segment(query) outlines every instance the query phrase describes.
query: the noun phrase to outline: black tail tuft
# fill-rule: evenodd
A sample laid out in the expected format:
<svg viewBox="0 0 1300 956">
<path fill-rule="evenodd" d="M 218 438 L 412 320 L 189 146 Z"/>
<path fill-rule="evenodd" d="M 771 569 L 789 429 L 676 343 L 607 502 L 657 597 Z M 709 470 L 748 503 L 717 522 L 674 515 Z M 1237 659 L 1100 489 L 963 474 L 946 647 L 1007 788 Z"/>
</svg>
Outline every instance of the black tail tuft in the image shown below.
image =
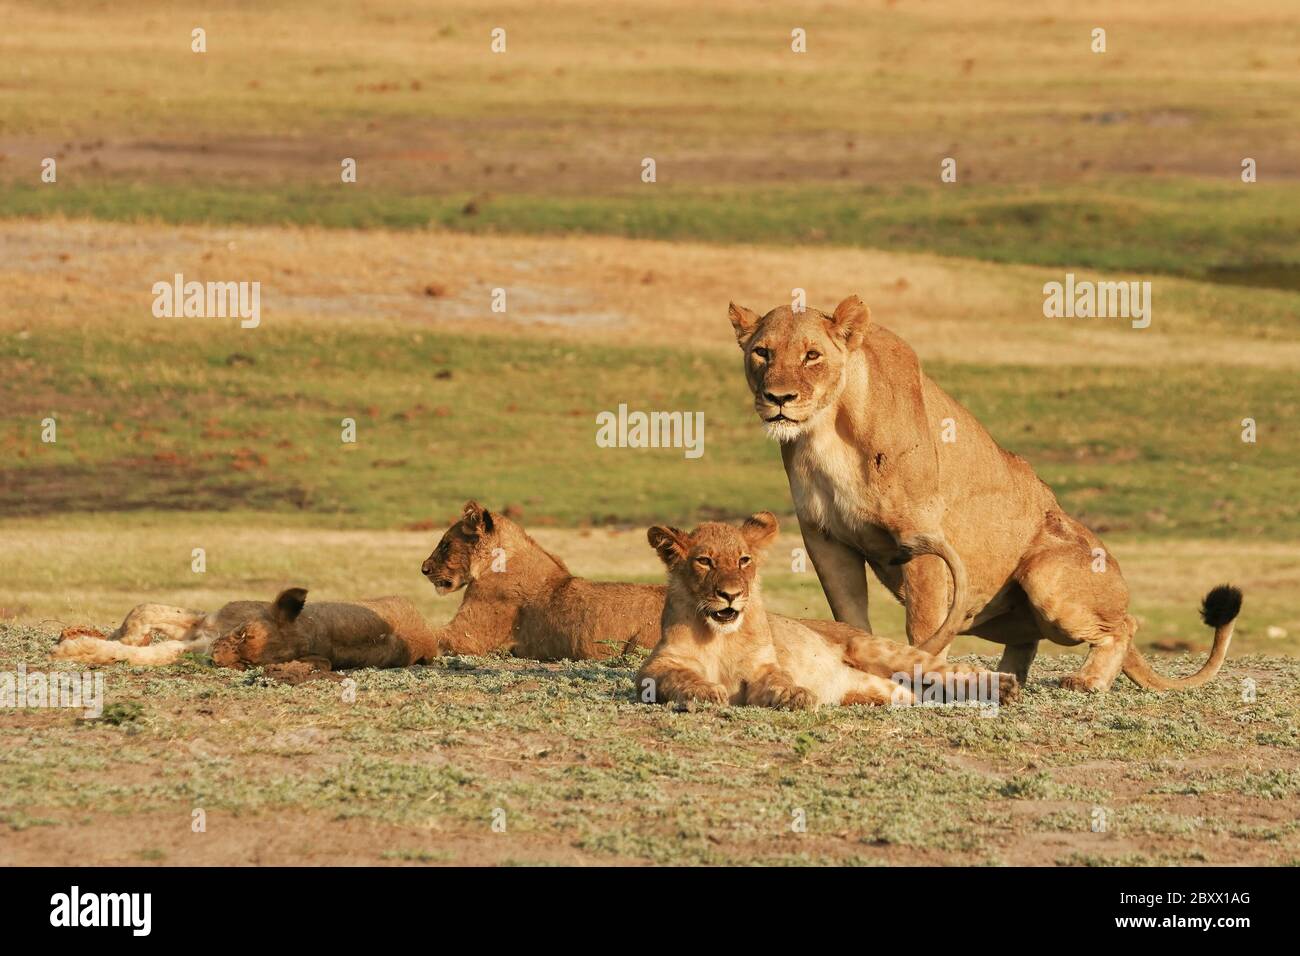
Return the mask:
<svg viewBox="0 0 1300 956">
<path fill-rule="evenodd" d="M 1242 605 L 1242 593 L 1238 588 L 1228 585 L 1221 585 L 1212 589 L 1204 598 L 1201 609 L 1201 615 L 1205 625 L 1216 629 L 1229 623 L 1237 617 Z"/>
</svg>

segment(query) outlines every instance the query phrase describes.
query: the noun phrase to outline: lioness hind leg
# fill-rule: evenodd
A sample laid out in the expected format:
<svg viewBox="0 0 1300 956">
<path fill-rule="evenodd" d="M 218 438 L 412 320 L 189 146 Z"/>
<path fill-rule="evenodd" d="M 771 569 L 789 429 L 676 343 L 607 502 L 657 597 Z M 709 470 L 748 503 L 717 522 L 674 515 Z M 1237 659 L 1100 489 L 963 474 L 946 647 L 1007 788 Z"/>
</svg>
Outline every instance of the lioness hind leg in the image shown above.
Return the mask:
<svg viewBox="0 0 1300 956">
<path fill-rule="evenodd" d="M 1022 685 L 1027 683 L 1028 673 L 1038 651 L 1038 641 L 1024 644 L 1007 645 L 997 668 L 999 672 L 1014 674 Z"/>
<path fill-rule="evenodd" d="M 1107 555 L 1096 559 L 1092 546 L 1097 540 L 1079 526 L 1078 536 L 1071 542 L 1030 555 L 1022 562 L 1017 578 L 1031 605 L 1043 637 L 1067 645 L 1086 643 L 1089 647 L 1087 659 L 1080 671 L 1061 680 L 1062 688 L 1077 691 L 1096 692 L 1108 690 L 1119 673 L 1136 629 L 1136 621 L 1127 613 L 1128 591 L 1116 563 Z"/>
</svg>

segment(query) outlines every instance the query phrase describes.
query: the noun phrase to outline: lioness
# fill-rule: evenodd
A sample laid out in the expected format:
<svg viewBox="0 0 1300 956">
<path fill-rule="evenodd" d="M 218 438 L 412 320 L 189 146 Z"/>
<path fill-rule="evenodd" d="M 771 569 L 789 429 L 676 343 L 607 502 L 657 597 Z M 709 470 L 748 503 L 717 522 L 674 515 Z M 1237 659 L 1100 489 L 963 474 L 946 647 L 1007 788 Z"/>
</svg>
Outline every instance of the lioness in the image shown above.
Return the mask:
<svg viewBox="0 0 1300 956">
<path fill-rule="evenodd" d="M 1197 673 L 1181 680 L 1155 674 L 1133 643 L 1137 620 L 1127 612 L 1129 595 L 1118 563 L 1091 531 L 1062 511 L 1052 492 L 1023 459 L 1000 448 L 977 420 L 922 372 L 916 354 L 892 332 L 871 323 L 869 311 L 857 296 L 850 296 L 831 313 L 780 307 L 762 316 L 731 303 L 729 317 L 744 356 L 745 376 L 768 434 L 778 440 L 802 534 L 835 618 L 870 630 L 864 563 L 906 607 L 908 641 L 932 653 L 943 654 L 957 632 L 973 634 L 1008 645 L 998 668 L 1025 680 L 1041 638 L 1066 645 L 1090 645 L 1082 670 L 1061 680 L 1065 689 L 1105 691 L 1121 670 L 1145 689 L 1200 687 L 1216 675 L 1226 654 L 1242 599 L 1238 589 L 1220 585 L 1206 595 L 1201 617 L 1215 632 L 1210 658 Z M 952 572 L 951 588 L 942 559 Z"/>
<path fill-rule="evenodd" d="M 688 534 L 672 527 L 649 528 L 648 539 L 668 568 L 668 595 L 662 618 L 662 637 L 635 680 L 646 702 L 687 703 L 694 701 L 802 709 L 825 705 L 914 703 L 916 687 L 890 678 L 894 675 L 921 675 L 940 691 L 961 687 L 961 695 L 982 686 L 994 702 L 1009 702 L 1019 692 L 1016 677 L 949 663 L 926 652 L 845 626 L 831 637 L 795 621 L 766 613 L 762 603 L 758 574 L 762 556 L 778 532 L 777 518 L 765 511 L 751 516 L 739 527 L 707 522 Z"/>
<path fill-rule="evenodd" d="M 437 654 L 436 636 L 410 601 L 396 596 L 349 603 L 322 602 L 306 605 L 307 591 L 299 587 L 282 591 L 273 602 L 234 601 L 211 613 L 157 604 L 141 604 L 128 613 L 121 626 L 107 638 L 89 635 L 82 629 L 72 629 L 53 651 L 56 658 L 99 664 L 122 662 L 153 667 L 175 662 L 188 652 L 211 652 L 214 663 L 230 668 L 301 661 L 317 671 L 360 667 L 402 667 Z M 167 635 L 166 641 L 150 643 L 154 631 Z"/>
<path fill-rule="evenodd" d="M 470 500 L 421 568 L 440 595 L 466 588 L 462 603 L 453 620 L 437 631 L 439 649 L 444 654 L 482 655 L 504 649 L 518 656 L 544 660 L 603 658 L 629 652 L 638 646 L 650 648 L 658 642 L 667 588 L 661 585 L 596 582 L 573 576 L 561 560 L 541 547 L 519 524 Z M 834 621 L 802 621 L 809 628 L 833 635 L 846 629 Z"/>
</svg>

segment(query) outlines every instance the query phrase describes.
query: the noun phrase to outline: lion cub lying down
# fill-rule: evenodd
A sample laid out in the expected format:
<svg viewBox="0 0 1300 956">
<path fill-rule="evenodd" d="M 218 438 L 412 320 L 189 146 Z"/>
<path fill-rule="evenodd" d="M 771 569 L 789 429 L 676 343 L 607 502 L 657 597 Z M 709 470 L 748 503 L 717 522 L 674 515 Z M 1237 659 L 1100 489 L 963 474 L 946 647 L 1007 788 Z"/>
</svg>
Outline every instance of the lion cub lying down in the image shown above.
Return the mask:
<svg viewBox="0 0 1300 956">
<path fill-rule="evenodd" d="M 324 602 L 306 605 L 307 590 L 293 587 L 280 593 L 273 602 L 234 601 L 211 613 L 155 604 L 142 604 L 133 609 L 109 638 L 68 631 L 54 650 L 54 657 L 94 664 L 121 662 L 149 666 L 171 664 L 190 652 L 209 652 L 218 665 L 242 670 L 245 666 L 303 662 L 313 671 L 363 667 L 402 667 L 437 654 L 437 639 L 414 606 L 404 598 L 388 597 L 349 603 Z M 169 639 L 150 644 L 152 632 L 161 632 Z"/>
<path fill-rule="evenodd" d="M 671 527 L 651 527 L 647 537 L 668 568 L 668 595 L 661 623 L 661 639 L 637 675 L 637 690 L 646 701 L 684 703 L 699 701 L 798 709 L 827 705 L 915 703 L 921 689 L 891 679 L 895 674 L 922 676 L 939 688 L 961 688 L 961 695 L 985 687 L 997 702 L 1008 703 L 1019 693 L 1016 677 L 950 663 L 935 656 L 843 625 L 829 633 L 815 631 L 798 621 L 767 614 L 762 605 L 758 576 L 759 559 L 778 533 L 777 519 L 764 511 L 747 519 L 740 528 L 709 522 L 688 534 Z"/>
</svg>

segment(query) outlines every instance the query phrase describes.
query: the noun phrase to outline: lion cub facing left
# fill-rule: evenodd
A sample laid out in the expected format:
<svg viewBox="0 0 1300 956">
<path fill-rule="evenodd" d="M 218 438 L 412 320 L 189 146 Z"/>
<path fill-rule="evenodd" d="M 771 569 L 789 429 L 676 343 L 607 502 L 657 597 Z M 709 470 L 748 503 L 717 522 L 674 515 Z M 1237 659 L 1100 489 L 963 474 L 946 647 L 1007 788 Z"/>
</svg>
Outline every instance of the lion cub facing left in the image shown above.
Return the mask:
<svg viewBox="0 0 1300 956">
<path fill-rule="evenodd" d="M 669 703 L 710 702 L 797 709 L 828 705 L 915 703 L 922 695 L 921 687 L 894 679 L 895 675 L 921 675 L 932 687 L 966 696 L 978 688 L 988 688 L 996 702 L 1008 703 L 1019 693 L 1016 677 L 950 663 L 931 654 L 842 625 L 823 635 L 793 620 L 765 613 L 758 580 L 759 559 L 778 534 L 778 520 L 769 512 L 752 515 L 738 528 L 719 523 L 705 523 L 690 533 L 663 526 L 649 528 L 648 539 L 668 568 L 668 593 L 661 624 L 661 639 L 636 676 L 638 693 L 647 702 Z"/>
</svg>

